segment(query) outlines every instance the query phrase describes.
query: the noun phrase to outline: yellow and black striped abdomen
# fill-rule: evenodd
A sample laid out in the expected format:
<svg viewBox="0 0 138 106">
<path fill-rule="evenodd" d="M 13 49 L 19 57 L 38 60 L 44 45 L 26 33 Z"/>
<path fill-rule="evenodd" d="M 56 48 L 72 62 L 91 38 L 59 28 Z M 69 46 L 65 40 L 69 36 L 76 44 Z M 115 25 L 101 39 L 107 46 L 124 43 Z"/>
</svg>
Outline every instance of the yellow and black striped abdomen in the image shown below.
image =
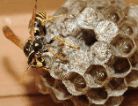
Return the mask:
<svg viewBox="0 0 138 106">
<path fill-rule="evenodd" d="M 45 26 L 46 14 L 44 12 L 40 12 L 36 14 L 34 25 L 34 35 L 37 36 L 45 35 L 46 33 Z"/>
<path fill-rule="evenodd" d="M 46 15 L 46 13 L 42 12 L 40 12 L 36 14 L 35 20 L 39 20 L 43 27 L 45 24 L 45 22 L 47 18 Z"/>
</svg>

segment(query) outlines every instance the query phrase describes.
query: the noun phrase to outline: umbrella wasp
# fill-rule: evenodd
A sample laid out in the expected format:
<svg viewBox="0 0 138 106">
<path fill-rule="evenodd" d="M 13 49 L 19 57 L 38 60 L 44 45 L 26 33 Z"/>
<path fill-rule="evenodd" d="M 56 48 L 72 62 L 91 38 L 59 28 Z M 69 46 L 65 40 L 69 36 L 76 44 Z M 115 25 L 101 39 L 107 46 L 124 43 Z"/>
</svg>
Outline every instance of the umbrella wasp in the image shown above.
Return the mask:
<svg viewBox="0 0 138 106">
<path fill-rule="evenodd" d="M 62 51 L 58 52 L 56 52 L 46 45 L 51 45 L 49 44 L 48 44 L 45 37 L 47 33 L 45 25 L 48 21 L 52 21 L 55 18 L 59 16 L 47 16 L 47 14 L 43 12 L 36 12 L 37 8 L 37 0 L 35 0 L 35 3 L 31 20 L 30 19 L 29 25 L 30 35 L 31 35 L 28 41 L 24 44 L 14 33 L 8 26 L 3 27 L 3 31 L 5 36 L 23 50 L 25 54 L 28 58 L 28 63 L 29 67 L 34 68 L 45 68 L 45 70 L 50 70 L 49 67 L 46 67 L 47 65 L 46 57 L 42 55 L 45 54 L 43 53 L 49 52 L 53 54 L 53 58 L 56 58 L 64 62 L 66 61 L 67 62 L 68 60 L 66 56 Z M 70 43 L 71 42 L 66 41 L 63 37 L 59 36 L 55 36 L 52 40 L 54 41 L 55 40 L 59 42 L 62 44 L 61 48 L 64 45 L 66 45 L 73 48 L 78 49 L 79 49 L 79 47 Z M 58 15 L 61 16 L 63 15 Z"/>
</svg>

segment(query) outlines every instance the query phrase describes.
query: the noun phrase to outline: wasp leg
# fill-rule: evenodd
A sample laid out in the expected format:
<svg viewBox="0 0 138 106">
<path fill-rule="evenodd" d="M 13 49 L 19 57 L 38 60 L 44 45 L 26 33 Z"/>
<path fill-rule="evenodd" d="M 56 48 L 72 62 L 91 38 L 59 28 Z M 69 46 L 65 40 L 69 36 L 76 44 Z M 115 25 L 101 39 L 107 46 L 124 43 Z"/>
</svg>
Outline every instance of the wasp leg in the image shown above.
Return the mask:
<svg viewBox="0 0 138 106">
<path fill-rule="evenodd" d="M 5 36 L 5 37 L 11 41 L 20 48 L 22 49 L 24 45 L 23 41 L 17 37 L 14 33 L 10 28 L 11 27 L 5 26 L 4 25 L 3 29 L 2 29 Z"/>
<path fill-rule="evenodd" d="M 64 44 L 62 45 L 66 45 L 70 47 L 75 49 L 79 49 L 80 47 L 76 45 L 75 45 L 68 41 L 63 38 L 64 37 L 59 36 L 55 36 L 53 39 L 58 41 L 62 44 L 61 45 Z"/>
<path fill-rule="evenodd" d="M 47 16 L 46 20 L 47 18 L 47 21 L 51 21 L 57 18 L 62 17 L 67 15 L 65 14 L 59 14 L 61 15 L 53 16 Z"/>
<path fill-rule="evenodd" d="M 64 53 L 56 53 L 54 56 L 54 57 L 59 59 L 64 63 L 66 63 L 70 61 L 68 59 Z"/>
<path fill-rule="evenodd" d="M 63 14 L 55 16 L 51 16 L 47 15 L 46 11 L 45 13 L 43 12 L 39 12 L 43 14 L 44 17 L 45 15 L 45 19 L 42 20 L 42 25 L 44 26 L 47 22 L 51 22 L 55 19 L 61 17 L 66 16 L 66 14 Z"/>
<path fill-rule="evenodd" d="M 53 54 L 54 58 L 56 58 L 60 60 L 64 63 L 67 63 L 68 61 L 68 59 L 64 53 L 61 52 L 63 51 L 58 52 L 58 53 L 53 50 L 54 49 L 49 48 L 48 51 Z"/>
</svg>

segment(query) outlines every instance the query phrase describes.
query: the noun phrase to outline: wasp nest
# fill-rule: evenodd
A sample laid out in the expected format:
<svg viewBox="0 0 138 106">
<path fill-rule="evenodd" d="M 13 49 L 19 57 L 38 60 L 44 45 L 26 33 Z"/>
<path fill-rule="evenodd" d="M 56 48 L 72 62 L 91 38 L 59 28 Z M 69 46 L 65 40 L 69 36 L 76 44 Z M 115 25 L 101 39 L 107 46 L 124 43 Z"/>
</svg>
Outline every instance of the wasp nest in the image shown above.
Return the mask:
<svg viewBox="0 0 138 106">
<path fill-rule="evenodd" d="M 58 47 L 58 43 L 55 41 L 51 44 L 53 49 L 56 51 L 62 51 L 67 58 L 68 58 L 68 62 L 63 62 L 58 59 L 52 59 L 47 53 L 46 59 L 51 67 L 50 71 L 45 73 L 41 78 L 41 85 L 38 86 L 41 92 L 45 93 L 45 88 L 49 88 L 49 93 L 58 101 L 70 101 L 76 106 L 119 106 L 123 100 L 123 95 L 128 89 L 129 86 L 134 88 L 138 87 L 138 6 L 128 6 L 121 0 L 66 0 L 65 4 L 59 9 L 55 15 L 62 14 L 67 14 L 59 17 L 53 21 L 46 24 L 47 33 L 46 40 L 49 41 L 56 35 L 62 36 L 65 40 L 69 42 L 73 45 L 76 45 L 80 47 L 79 49 L 72 48 L 68 46 Z"/>
</svg>

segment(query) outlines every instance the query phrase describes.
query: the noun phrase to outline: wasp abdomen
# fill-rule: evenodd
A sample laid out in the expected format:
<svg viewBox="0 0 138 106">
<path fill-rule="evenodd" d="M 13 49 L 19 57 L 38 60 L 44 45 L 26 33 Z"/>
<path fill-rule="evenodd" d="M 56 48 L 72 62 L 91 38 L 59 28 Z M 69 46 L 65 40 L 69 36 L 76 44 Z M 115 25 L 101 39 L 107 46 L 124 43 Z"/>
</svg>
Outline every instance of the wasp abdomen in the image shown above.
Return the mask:
<svg viewBox="0 0 138 106">
<path fill-rule="evenodd" d="M 37 13 L 35 18 L 34 29 L 35 32 L 34 33 L 35 36 L 39 36 L 46 35 L 46 30 L 45 26 L 46 14 L 44 13 Z"/>
<path fill-rule="evenodd" d="M 40 21 L 41 20 L 36 20 L 34 24 L 35 24 L 34 27 L 35 25 L 34 30 L 34 36 L 44 36 L 46 33 L 45 26 L 42 25 Z"/>
</svg>

